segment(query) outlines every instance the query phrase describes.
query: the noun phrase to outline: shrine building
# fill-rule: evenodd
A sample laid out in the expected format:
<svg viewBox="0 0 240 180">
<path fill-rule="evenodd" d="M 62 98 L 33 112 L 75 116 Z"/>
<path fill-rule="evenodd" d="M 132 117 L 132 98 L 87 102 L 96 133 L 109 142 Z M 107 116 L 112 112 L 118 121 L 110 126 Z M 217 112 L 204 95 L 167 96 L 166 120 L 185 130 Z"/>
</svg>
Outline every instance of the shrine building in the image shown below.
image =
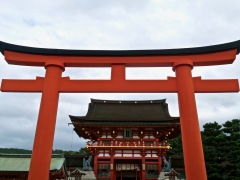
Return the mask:
<svg viewBox="0 0 240 180">
<path fill-rule="evenodd" d="M 169 141 L 180 134 L 180 117 L 172 117 L 169 115 L 168 106 L 165 99 L 159 100 L 137 101 L 132 101 L 100 100 L 92 99 L 86 116 L 70 116 L 72 122 L 75 130 L 79 137 L 83 137 L 85 139 L 89 139 L 87 147 L 91 154 L 94 155 L 94 171 L 95 175 L 98 180 L 124 180 L 146 180 L 144 179 L 153 180 L 157 179 L 162 169 L 162 158 L 170 148 Z"/>
</svg>

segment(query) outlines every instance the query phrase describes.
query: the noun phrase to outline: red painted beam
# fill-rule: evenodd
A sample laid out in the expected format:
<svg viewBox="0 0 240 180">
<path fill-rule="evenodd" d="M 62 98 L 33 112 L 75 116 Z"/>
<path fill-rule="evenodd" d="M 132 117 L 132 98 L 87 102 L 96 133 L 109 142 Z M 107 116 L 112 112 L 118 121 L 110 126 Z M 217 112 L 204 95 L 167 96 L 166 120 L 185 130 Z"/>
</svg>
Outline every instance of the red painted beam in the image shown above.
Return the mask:
<svg viewBox="0 0 240 180">
<path fill-rule="evenodd" d="M 176 92 L 176 82 L 174 78 L 170 78 L 167 80 L 127 80 L 123 81 L 109 80 L 78 80 L 62 79 L 61 84 L 59 90 L 61 92 L 72 92 L 70 93 L 79 92 L 116 92 L 114 93 L 121 92 L 128 93 L 141 92 Z"/>
<path fill-rule="evenodd" d="M 226 51 L 207 53 L 198 54 L 176 55 L 157 55 L 135 56 L 76 56 L 64 55 L 66 56 L 60 55 L 50 55 L 32 54 L 16 52 L 5 50 L 4 54 L 6 61 L 10 64 L 29 66 L 44 66 L 47 62 L 52 61 L 57 61 L 64 64 L 66 68 L 67 67 L 109 67 L 113 64 L 124 64 L 128 67 L 172 67 L 173 63 L 181 62 L 184 58 L 192 62 L 194 66 L 207 66 L 212 65 L 231 64 L 236 59 L 237 49 L 232 49 Z"/>
<path fill-rule="evenodd" d="M 2 81 L 0 90 L 3 92 L 42 92 L 43 88 L 43 86 L 45 78 L 39 77 L 37 77 L 36 80 L 17 80 L 13 79 L 11 80 L 7 79 L 3 79 Z"/>
<path fill-rule="evenodd" d="M 59 90 L 60 93 L 83 93 L 87 92 L 110 93 L 135 93 L 139 92 L 150 93 L 166 93 L 177 93 L 176 78 L 170 77 L 166 80 L 127 80 L 123 81 L 111 80 L 71 80 L 67 77 L 61 79 Z M 196 93 L 210 93 L 233 92 L 239 92 L 239 83 L 237 79 L 223 80 L 203 80 L 199 77 L 195 77 L 197 78 L 193 78 L 194 89 Z M 1 89 L 2 92 L 42 92 L 44 78 L 39 78 L 39 77 L 35 80 L 9 80 L 3 79 Z"/>
<path fill-rule="evenodd" d="M 193 79 L 194 89 L 195 93 L 216 93 L 233 92 L 240 92 L 239 85 L 238 79 L 233 79 L 221 80 L 223 79 L 215 80 L 202 80 L 201 77 L 196 77 L 194 78 Z"/>
</svg>

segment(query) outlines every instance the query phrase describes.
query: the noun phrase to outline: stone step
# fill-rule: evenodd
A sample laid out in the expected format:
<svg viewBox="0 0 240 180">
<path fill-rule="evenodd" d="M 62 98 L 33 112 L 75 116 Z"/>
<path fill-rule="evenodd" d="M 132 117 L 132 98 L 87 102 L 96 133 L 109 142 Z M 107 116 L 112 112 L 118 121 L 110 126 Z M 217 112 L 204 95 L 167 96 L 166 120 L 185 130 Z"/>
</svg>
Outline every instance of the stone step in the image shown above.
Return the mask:
<svg viewBox="0 0 240 180">
<path fill-rule="evenodd" d="M 158 180 L 169 180 L 169 179 L 166 175 L 165 177 L 166 172 L 161 172 L 159 175 Z"/>
<path fill-rule="evenodd" d="M 159 175 L 158 180 L 169 180 L 169 177 L 164 175 L 169 172 L 161 172 Z M 176 180 L 186 180 L 182 178 L 180 179 L 176 178 Z"/>
<path fill-rule="evenodd" d="M 83 172 L 87 174 L 85 175 L 83 175 L 81 179 L 84 180 L 96 180 L 96 179 L 95 175 L 93 171 L 85 171 Z"/>
</svg>

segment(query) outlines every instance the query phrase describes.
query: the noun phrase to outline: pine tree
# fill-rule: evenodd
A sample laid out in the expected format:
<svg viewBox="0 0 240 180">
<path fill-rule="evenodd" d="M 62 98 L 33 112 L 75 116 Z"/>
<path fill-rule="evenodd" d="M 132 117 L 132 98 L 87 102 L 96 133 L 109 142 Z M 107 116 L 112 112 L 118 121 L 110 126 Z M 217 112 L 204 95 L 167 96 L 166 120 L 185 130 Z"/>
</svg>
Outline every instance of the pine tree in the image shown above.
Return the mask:
<svg viewBox="0 0 240 180">
<path fill-rule="evenodd" d="M 226 157 L 225 153 L 222 153 L 224 149 L 226 140 L 226 136 L 221 129 L 223 127 L 216 122 L 212 123 L 207 123 L 203 126 L 204 130 L 202 133 L 202 139 L 205 159 L 207 172 L 208 178 L 210 180 L 220 180 L 224 179 L 224 164 L 223 162 L 225 161 Z"/>
<path fill-rule="evenodd" d="M 230 121 L 227 121 L 221 125 L 216 122 L 211 123 L 207 123 L 203 126 L 204 130 L 201 133 L 205 159 L 207 174 L 209 180 L 240 180 L 240 119 L 234 119 Z M 169 156 L 176 155 L 182 155 L 182 148 L 181 135 L 171 141 L 171 145 L 172 149 L 168 153 Z"/>
<path fill-rule="evenodd" d="M 232 121 L 228 121 L 223 124 L 223 132 L 226 133 L 226 142 L 228 149 L 227 147 L 226 156 L 227 156 L 226 163 L 226 167 L 225 169 L 227 173 L 228 177 L 228 179 L 239 179 L 240 175 L 240 119 L 233 119 Z"/>
</svg>

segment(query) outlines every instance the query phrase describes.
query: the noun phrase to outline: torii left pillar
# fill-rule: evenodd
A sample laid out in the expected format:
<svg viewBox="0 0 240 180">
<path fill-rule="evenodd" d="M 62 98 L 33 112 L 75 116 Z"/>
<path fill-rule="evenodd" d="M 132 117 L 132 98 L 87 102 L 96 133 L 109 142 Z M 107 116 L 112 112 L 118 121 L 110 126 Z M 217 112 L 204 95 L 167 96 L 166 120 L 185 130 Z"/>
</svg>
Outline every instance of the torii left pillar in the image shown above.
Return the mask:
<svg viewBox="0 0 240 180">
<path fill-rule="evenodd" d="M 53 61 L 45 64 L 46 72 L 43 88 L 41 101 L 36 130 L 35 134 L 35 138 L 33 148 L 28 180 L 44 180 L 49 178 L 49 171 L 51 162 L 52 150 L 55 128 L 57 112 L 58 107 L 59 95 L 59 84 L 61 79 L 62 73 L 64 70 L 64 65 L 61 63 Z"/>
</svg>

